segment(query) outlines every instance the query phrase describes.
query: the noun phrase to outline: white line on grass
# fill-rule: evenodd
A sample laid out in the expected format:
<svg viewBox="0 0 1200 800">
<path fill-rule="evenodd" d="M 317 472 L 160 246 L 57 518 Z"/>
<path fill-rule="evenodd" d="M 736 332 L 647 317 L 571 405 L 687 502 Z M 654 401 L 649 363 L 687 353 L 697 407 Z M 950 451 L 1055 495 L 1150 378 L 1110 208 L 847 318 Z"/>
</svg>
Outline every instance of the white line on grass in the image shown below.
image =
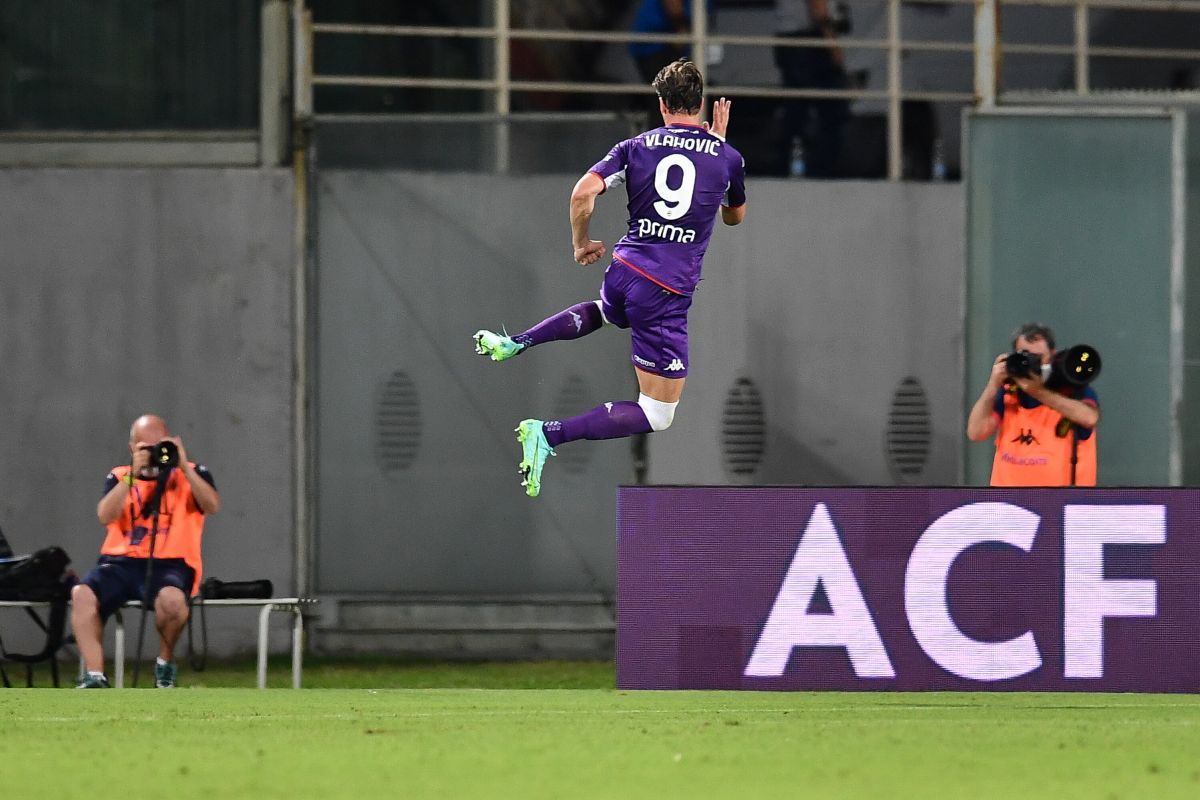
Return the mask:
<svg viewBox="0 0 1200 800">
<path fill-rule="evenodd" d="M 398 719 L 434 719 L 446 717 L 511 717 L 554 716 L 587 717 L 655 715 L 708 715 L 731 714 L 748 717 L 766 714 L 791 715 L 810 723 L 845 725 L 859 724 L 868 721 L 864 719 L 823 718 L 819 712 L 841 712 L 862 711 L 862 707 L 826 707 L 815 711 L 793 708 L 726 708 L 703 709 L 599 709 L 583 710 L 561 709 L 449 709 L 433 711 L 411 711 L 401 712 L 374 710 L 354 713 L 314 714 L 275 714 L 209 715 L 194 717 L 184 715 L 120 717 L 120 722 L 190 722 L 197 723 L 302 721 L 306 720 L 351 721 Z M 13 722 L 44 724 L 110 723 L 117 720 L 111 717 L 67 716 L 47 717 L 17 717 Z M 1106 724 L 1125 725 L 1159 725 L 1192 726 L 1200 723 L 1199 718 L 1195 720 L 1141 720 L 1121 719 L 1105 720 Z M 890 717 L 890 721 L 975 724 L 979 720 L 975 717 L 959 719 L 947 718 L 929 719 L 923 715 L 904 718 Z M 1196 708 L 1185 704 L 1174 705 L 1110 706 L 1082 707 L 1086 709 L 1171 708 Z M 906 707 L 892 706 L 888 710 L 927 712 L 938 707 Z M 1003 721 L 1018 722 L 1028 721 L 1010 718 Z"/>
</svg>

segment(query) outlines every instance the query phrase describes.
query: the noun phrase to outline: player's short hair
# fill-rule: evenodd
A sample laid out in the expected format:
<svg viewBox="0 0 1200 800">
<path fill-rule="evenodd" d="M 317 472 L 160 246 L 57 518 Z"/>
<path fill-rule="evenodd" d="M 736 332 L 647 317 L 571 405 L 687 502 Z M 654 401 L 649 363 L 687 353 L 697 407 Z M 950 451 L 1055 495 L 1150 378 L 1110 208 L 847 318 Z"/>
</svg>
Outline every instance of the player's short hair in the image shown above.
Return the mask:
<svg viewBox="0 0 1200 800">
<path fill-rule="evenodd" d="M 698 67 L 687 58 L 680 58 L 664 67 L 660 70 L 651 84 L 657 94 L 663 101 L 668 111 L 674 113 L 697 114 L 701 109 L 703 93 L 703 77 Z"/>
<path fill-rule="evenodd" d="M 1024 338 L 1029 341 L 1033 341 L 1040 338 L 1046 341 L 1047 345 L 1051 351 L 1056 350 L 1054 334 L 1049 326 L 1036 322 L 1028 322 L 1017 327 L 1012 334 L 1012 339 L 1014 350 L 1016 347 L 1016 343 L 1019 338 Z"/>
</svg>

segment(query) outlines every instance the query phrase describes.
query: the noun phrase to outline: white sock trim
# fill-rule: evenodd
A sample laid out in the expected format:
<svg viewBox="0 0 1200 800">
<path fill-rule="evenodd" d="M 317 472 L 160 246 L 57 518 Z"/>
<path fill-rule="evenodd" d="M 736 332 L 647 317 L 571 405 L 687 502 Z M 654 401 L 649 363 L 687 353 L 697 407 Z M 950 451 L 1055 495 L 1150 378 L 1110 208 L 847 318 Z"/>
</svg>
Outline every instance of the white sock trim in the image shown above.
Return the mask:
<svg viewBox="0 0 1200 800">
<path fill-rule="evenodd" d="M 599 311 L 604 325 L 613 324 L 605 317 L 603 309 L 603 302 L 604 301 L 600 300 L 593 301 L 596 305 Z"/>
<path fill-rule="evenodd" d="M 666 429 L 671 426 L 678 402 L 669 403 L 656 400 L 644 394 L 640 394 L 637 402 L 644 412 L 653 431 L 658 432 Z"/>
</svg>

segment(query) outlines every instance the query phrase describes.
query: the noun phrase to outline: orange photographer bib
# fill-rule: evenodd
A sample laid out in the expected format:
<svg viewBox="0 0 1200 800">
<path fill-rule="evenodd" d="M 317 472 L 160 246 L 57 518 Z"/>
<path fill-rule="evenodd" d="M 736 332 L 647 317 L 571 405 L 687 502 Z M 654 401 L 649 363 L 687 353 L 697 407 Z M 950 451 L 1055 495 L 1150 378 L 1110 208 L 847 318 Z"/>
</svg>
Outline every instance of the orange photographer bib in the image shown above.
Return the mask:
<svg viewBox="0 0 1200 800">
<path fill-rule="evenodd" d="M 170 476 L 160 501 L 157 530 L 153 554 L 156 559 L 183 559 L 194 571 L 193 595 L 197 590 L 202 576 L 201 545 L 205 516 L 198 507 L 186 477 L 175 469 Z M 144 514 L 156 490 L 156 482 L 152 480 L 137 480 L 130 489 L 128 498 L 120 518 L 107 525 L 107 534 L 100 552 L 104 555 L 146 559 L 150 557 L 151 531 L 154 521 L 153 514 Z M 128 466 L 114 468 L 111 472 L 119 481 L 131 471 Z"/>
<path fill-rule="evenodd" d="M 995 443 L 996 449 L 991 479 L 991 486 L 1033 487 L 1038 486 L 1070 486 L 1072 436 L 1067 425 L 1065 435 L 1059 435 L 1062 415 L 1045 405 L 1029 408 L 1023 407 L 1015 395 L 1006 394 Z M 1092 430 L 1090 436 L 1078 442 L 1075 486 L 1095 486 L 1097 478 L 1096 431 Z"/>
</svg>

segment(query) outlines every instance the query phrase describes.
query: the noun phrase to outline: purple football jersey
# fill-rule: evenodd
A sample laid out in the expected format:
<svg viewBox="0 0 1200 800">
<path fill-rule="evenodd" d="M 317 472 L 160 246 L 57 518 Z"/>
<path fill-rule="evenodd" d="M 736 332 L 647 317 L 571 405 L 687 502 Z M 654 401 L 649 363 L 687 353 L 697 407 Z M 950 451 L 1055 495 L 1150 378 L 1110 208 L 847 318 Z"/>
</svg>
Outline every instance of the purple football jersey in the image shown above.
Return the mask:
<svg viewBox="0 0 1200 800">
<path fill-rule="evenodd" d="M 744 162 L 739 152 L 722 139 L 698 126 L 678 123 L 648 131 L 616 145 L 605 158 L 590 169 L 605 181 L 607 189 L 625 183 L 628 194 L 629 230 L 613 249 L 614 258 L 659 284 L 679 294 L 691 295 L 700 279 L 702 260 L 710 238 L 719 204 L 735 208 L 745 203 Z"/>
</svg>

